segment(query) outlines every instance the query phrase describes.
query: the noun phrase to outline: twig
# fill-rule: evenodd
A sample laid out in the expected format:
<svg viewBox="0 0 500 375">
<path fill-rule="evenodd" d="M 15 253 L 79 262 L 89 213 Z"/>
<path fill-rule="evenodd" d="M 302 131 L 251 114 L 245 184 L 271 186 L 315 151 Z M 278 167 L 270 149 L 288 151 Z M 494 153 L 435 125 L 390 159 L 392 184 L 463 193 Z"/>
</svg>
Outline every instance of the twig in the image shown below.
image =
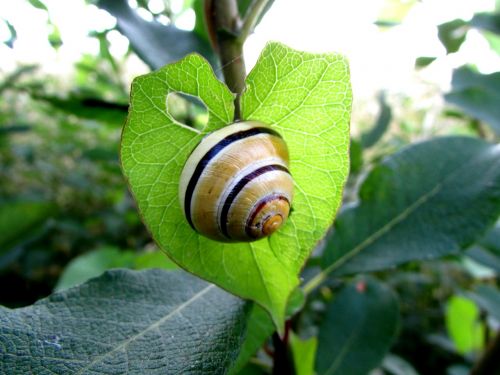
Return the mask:
<svg viewBox="0 0 500 375">
<path fill-rule="evenodd" d="M 282 339 L 276 331 L 273 335 L 272 338 L 274 349 L 274 362 L 272 374 L 275 375 L 296 375 L 295 368 L 293 362 L 292 357 L 289 352 L 289 344 L 288 346 L 290 327 L 290 321 L 287 321 L 285 328 L 285 333 Z"/>
<path fill-rule="evenodd" d="M 205 13 L 208 29 L 215 33 L 215 49 L 219 56 L 225 81 L 231 91 L 237 95 L 235 102 L 235 120 L 239 119 L 240 115 L 239 102 L 239 97 L 245 86 L 246 71 L 243 56 L 243 44 L 238 37 L 241 29 L 241 20 L 239 16 L 237 4 L 235 0 L 208 0 L 205 10 Z"/>
<path fill-rule="evenodd" d="M 471 375 L 496 375 L 500 374 L 500 331 L 496 335 L 494 339 L 486 349 L 480 358 L 471 371 Z"/>
<path fill-rule="evenodd" d="M 270 0 L 255 0 L 250 6 L 245 16 L 241 30 L 238 37 L 242 45 L 248 37 L 253 31 L 262 13 L 266 7 Z"/>
</svg>

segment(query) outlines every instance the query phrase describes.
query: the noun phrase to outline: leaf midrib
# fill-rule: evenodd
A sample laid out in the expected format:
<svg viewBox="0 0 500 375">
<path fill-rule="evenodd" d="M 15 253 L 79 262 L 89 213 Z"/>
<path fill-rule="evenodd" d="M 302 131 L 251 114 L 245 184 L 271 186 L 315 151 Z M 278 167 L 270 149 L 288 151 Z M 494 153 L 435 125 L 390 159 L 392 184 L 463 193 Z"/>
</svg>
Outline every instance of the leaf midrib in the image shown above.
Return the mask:
<svg viewBox="0 0 500 375">
<path fill-rule="evenodd" d="M 197 300 L 202 297 L 212 289 L 216 286 L 212 284 L 203 289 L 181 304 L 165 316 L 155 322 L 151 324 L 141 331 L 135 335 L 125 340 L 113 349 L 97 357 L 91 362 L 85 366 L 80 369 L 76 374 L 83 374 L 83 371 L 89 369 L 96 364 L 100 362 L 114 353 L 119 351 L 123 349 L 130 344 L 130 343 L 143 336 L 150 331 L 159 327 L 164 323 L 174 316 L 175 314 L 179 313 Z"/>
</svg>

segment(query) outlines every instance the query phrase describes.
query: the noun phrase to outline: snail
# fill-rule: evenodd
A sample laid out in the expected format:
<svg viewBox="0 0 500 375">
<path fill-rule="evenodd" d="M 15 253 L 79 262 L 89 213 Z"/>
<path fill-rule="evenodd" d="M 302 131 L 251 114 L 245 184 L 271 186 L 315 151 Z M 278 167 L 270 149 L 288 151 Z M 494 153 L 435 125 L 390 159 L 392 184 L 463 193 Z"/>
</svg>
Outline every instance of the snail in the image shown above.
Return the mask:
<svg viewBox="0 0 500 375">
<path fill-rule="evenodd" d="M 270 235 L 284 224 L 289 214 L 293 196 L 293 180 L 289 171 L 289 156 L 286 144 L 280 134 L 262 123 L 255 121 L 245 121 L 232 124 L 207 135 L 196 147 L 188 158 L 181 174 L 179 188 L 179 199 L 187 221 L 194 230 L 209 238 L 224 242 L 251 242 Z"/>
</svg>

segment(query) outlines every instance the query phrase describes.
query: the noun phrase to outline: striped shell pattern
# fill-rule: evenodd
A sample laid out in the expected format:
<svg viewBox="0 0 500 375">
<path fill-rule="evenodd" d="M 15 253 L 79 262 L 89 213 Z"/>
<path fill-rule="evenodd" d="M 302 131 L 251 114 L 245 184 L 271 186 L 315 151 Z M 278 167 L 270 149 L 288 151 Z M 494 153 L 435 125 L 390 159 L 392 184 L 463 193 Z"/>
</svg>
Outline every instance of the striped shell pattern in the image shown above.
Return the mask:
<svg viewBox="0 0 500 375">
<path fill-rule="evenodd" d="M 272 234 L 283 225 L 289 215 L 293 194 L 293 180 L 288 170 L 289 164 L 288 149 L 282 137 L 274 130 L 259 122 L 253 121 L 246 121 L 230 125 L 207 135 L 198 145 L 189 157 L 182 172 L 179 187 L 180 202 L 187 220 L 193 229 L 209 238 L 225 242 L 244 242 L 253 241 Z"/>
</svg>

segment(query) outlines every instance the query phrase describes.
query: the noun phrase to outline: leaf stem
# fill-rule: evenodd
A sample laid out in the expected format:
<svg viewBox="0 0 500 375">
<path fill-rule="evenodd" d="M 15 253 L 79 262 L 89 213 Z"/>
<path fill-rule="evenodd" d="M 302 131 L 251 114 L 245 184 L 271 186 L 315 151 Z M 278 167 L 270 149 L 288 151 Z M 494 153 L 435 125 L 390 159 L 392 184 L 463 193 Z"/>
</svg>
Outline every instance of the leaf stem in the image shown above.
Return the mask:
<svg viewBox="0 0 500 375">
<path fill-rule="evenodd" d="M 289 350 L 289 335 L 291 327 L 290 321 L 287 321 L 285 327 L 285 332 L 283 338 L 276 332 L 273 334 L 272 339 L 274 348 L 273 363 L 273 368 L 272 375 L 296 375 L 295 368 L 293 362 L 293 358 Z"/>
<path fill-rule="evenodd" d="M 270 0 L 257 0 L 253 1 L 246 13 L 241 30 L 238 37 L 241 43 L 243 44 L 251 33 L 252 33 L 262 13 L 268 4 Z"/>
<path fill-rule="evenodd" d="M 213 30 L 215 34 L 215 49 L 219 56 L 225 81 L 230 90 L 237 95 L 235 101 L 235 120 L 240 119 L 239 97 L 243 91 L 245 84 L 246 70 L 243 55 L 243 44 L 238 36 L 241 29 L 241 21 L 238 10 L 236 0 L 210 0 L 205 10 L 205 14 L 209 30 Z"/>
</svg>

